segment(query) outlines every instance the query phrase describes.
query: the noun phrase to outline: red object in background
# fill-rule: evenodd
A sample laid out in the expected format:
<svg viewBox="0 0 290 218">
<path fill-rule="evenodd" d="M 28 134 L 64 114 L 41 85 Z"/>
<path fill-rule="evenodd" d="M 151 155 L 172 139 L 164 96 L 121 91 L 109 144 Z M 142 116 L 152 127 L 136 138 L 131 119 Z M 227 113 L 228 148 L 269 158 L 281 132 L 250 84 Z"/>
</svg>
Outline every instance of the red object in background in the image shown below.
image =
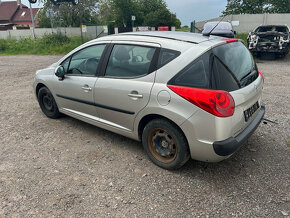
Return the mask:
<svg viewBox="0 0 290 218">
<path fill-rule="evenodd" d="M 158 29 L 158 31 L 169 31 L 169 26 L 159 26 Z"/>
</svg>

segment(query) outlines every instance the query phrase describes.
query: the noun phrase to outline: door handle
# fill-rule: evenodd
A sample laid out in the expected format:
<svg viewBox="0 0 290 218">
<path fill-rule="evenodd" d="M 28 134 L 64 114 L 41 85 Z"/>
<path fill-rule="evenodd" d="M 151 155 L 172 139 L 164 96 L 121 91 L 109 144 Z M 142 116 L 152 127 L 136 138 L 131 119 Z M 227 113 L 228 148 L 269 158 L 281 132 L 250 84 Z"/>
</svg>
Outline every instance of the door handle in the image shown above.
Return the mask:
<svg viewBox="0 0 290 218">
<path fill-rule="evenodd" d="M 87 92 L 92 90 L 92 88 L 87 85 L 84 85 L 82 88 L 83 90 Z"/>
<path fill-rule="evenodd" d="M 143 95 L 139 94 L 128 94 L 129 97 L 134 98 L 143 98 Z"/>
</svg>

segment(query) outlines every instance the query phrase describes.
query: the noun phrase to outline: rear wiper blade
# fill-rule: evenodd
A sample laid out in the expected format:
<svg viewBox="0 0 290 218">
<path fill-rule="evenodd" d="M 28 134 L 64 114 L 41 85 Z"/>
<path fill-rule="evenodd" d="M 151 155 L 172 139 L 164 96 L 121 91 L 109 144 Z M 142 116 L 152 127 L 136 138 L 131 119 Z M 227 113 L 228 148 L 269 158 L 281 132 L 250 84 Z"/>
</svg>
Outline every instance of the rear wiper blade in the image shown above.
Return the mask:
<svg viewBox="0 0 290 218">
<path fill-rule="evenodd" d="M 241 81 L 241 82 L 248 77 L 253 74 L 256 73 L 256 70 L 253 70 L 251 71 L 239 80 Z"/>
</svg>

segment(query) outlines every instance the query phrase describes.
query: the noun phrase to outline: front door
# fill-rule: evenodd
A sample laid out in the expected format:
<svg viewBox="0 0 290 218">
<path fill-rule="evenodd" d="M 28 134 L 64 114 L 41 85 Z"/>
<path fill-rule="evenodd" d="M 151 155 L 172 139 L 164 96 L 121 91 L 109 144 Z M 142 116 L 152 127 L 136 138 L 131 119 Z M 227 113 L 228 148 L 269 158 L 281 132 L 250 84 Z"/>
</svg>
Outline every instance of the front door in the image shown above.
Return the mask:
<svg viewBox="0 0 290 218">
<path fill-rule="evenodd" d="M 114 44 L 111 54 L 108 60 L 107 67 L 103 73 L 104 75 L 97 80 L 94 90 L 94 98 L 100 118 L 108 125 L 132 132 L 134 120 L 139 111 L 140 111 L 148 104 L 152 87 L 153 86 L 156 72 L 153 66 L 157 51 L 159 46 L 155 44 L 136 44 L 133 43 L 129 44 Z"/>
<path fill-rule="evenodd" d="M 97 80 L 97 71 L 101 58 L 106 46 L 105 44 L 95 45 L 89 46 L 78 51 L 71 56 L 66 59 L 61 65 L 64 66 L 66 73 L 64 79 L 58 81 L 55 88 L 56 92 L 55 93 L 60 110 L 64 112 L 83 117 L 87 117 L 92 116 L 97 117 L 97 113 L 96 108 L 94 105 L 94 87 Z"/>
</svg>

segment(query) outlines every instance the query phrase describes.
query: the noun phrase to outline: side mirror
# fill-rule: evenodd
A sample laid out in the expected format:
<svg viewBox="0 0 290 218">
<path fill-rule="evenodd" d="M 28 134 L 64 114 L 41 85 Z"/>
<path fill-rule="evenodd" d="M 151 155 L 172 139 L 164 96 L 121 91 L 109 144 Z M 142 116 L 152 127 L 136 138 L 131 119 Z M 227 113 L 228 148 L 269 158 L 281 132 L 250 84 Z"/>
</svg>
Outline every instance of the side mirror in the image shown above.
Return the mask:
<svg viewBox="0 0 290 218">
<path fill-rule="evenodd" d="M 64 79 L 65 71 L 64 67 L 60 65 L 61 66 L 58 66 L 55 70 L 55 75 L 60 79 L 58 80 L 63 80 Z"/>
</svg>

